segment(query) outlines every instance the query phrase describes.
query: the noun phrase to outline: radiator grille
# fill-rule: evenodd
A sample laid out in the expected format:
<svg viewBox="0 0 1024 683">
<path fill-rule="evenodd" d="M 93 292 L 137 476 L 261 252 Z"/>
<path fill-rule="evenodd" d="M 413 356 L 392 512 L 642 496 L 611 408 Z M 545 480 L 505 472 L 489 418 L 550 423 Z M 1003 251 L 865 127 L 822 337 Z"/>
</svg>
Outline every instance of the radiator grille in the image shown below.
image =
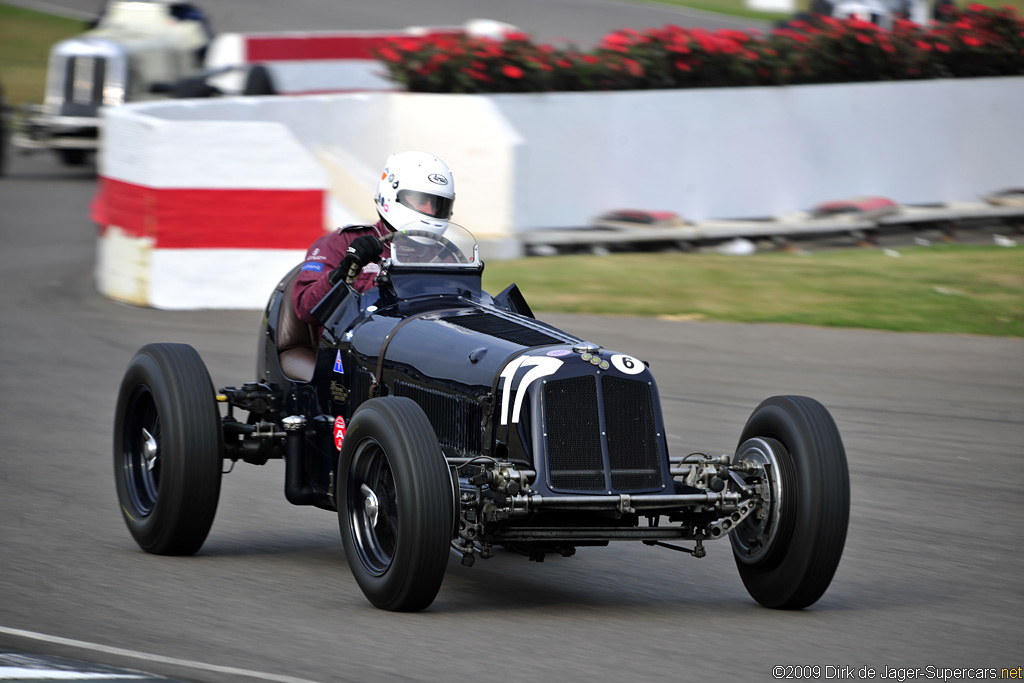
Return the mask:
<svg viewBox="0 0 1024 683">
<path fill-rule="evenodd" d="M 608 454 L 611 471 L 611 485 L 613 490 L 638 490 L 656 488 L 662 486 L 662 473 L 660 464 L 652 394 L 649 383 L 606 375 L 602 380 L 602 387 Z"/>
<path fill-rule="evenodd" d="M 375 376 L 373 372 L 361 366 L 356 366 L 354 374 L 350 376 L 349 408 L 353 411 L 363 402 L 369 399 L 370 391 Z"/>
<path fill-rule="evenodd" d="M 481 442 L 482 408 L 478 402 L 431 389 L 403 382 L 395 381 L 392 394 L 410 398 L 420 405 L 434 429 L 441 445 L 465 455 L 474 455 L 482 453 Z"/>
<path fill-rule="evenodd" d="M 472 313 L 442 317 L 443 321 L 481 333 L 525 346 L 537 346 L 564 343 L 565 339 L 554 337 L 543 332 L 490 313 Z"/>
<path fill-rule="evenodd" d="M 580 377 L 549 381 L 545 384 L 544 395 L 545 426 L 547 438 L 549 476 L 551 488 L 586 491 L 596 491 L 605 489 L 605 478 L 601 442 L 601 431 L 598 408 L 595 376 L 590 375 Z"/>
<path fill-rule="evenodd" d="M 104 86 L 106 75 L 106 59 L 102 57 L 84 56 L 72 56 L 65 61 L 65 72 L 63 95 L 64 115 L 81 116 L 94 116 L 102 103 Z"/>
</svg>

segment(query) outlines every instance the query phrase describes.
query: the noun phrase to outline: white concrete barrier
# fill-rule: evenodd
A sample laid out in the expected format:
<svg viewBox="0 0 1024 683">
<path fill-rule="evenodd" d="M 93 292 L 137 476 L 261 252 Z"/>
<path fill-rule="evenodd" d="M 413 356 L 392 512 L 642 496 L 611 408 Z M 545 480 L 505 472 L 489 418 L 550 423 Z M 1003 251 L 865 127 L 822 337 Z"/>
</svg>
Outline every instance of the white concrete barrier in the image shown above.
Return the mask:
<svg viewBox="0 0 1024 683">
<path fill-rule="evenodd" d="M 231 98 L 129 105 L 107 112 L 107 140 L 99 169 L 105 181 L 97 203 L 97 221 L 106 227 L 101 243 L 100 288 L 117 297 L 163 307 L 261 307 L 269 288 L 233 268 L 231 278 L 202 275 L 241 260 L 222 252 L 207 254 L 215 265 L 187 275 L 187 286 L 166 285 L 185 274 L 183 269 L 154 270 L 164 261 L 149 254 L 149 278 L 132 275 L 144 266 L 121 267 L 125 243 L 116 228 L 135 241 L 135 252 L 237 247 L 256 249 L 253 258 L 276 259 L 268 282 L 318 234 L 321 224 L 375 219 L 371 200 L 380 166 L 391 152 L 421 148 L 444 158 L 454 170 L 457 198 L 454 218 L 490 244 L 503 244 L 510 255 L 526 232 L 588 226 L 596 215 L 619 208 L 670 211 L 691 220 L 769 217 L 856 195 L 882 195 L 904 205 L 965 201 L 1002 188 L 1024 184 L 1024 77 L 996 78 L 758 88 L 471 96 L 387 92 L 295 97 Z M 215 244 L 195 240 L 188 217 L 168 210 L 172 188 L 195 194 L 185 204 L 218 218 L 201 223 L 218 236 Z M 160 211 L 145 205 L 145 218 L 116 219 L 125 208 L 153 196 Z M 202 287 L 225 287 L 227 280 L 256 292 L 215 295 Z M 262 227 L 252 232 L 240 227 L 255 221 Z"/>
<path fill-rule="evenodd" d="M 100 187 L 92 207 L 93 218 L 100 226 L 96 279 L 100 291 L 113 299 L 166 309 L 225 308 L 260 308 L 279 279 L 303 256 L 307 245 L 323 233 L 326 175 L 307 149 L 295 140 L 286 127 L 276 122 L 178 121 L 120 107 L 105 112 L 106 144 L 102 146 Z"/>
</svg>

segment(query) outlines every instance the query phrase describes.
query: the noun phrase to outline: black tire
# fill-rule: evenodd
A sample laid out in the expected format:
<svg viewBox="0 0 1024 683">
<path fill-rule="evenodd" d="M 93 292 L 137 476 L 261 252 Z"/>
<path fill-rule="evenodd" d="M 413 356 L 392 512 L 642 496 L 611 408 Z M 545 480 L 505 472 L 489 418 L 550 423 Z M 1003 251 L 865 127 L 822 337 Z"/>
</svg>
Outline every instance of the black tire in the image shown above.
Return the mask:
<svg viewBox="0 0 1024 683">
<path fill-rule="evenodd" d="M 730 535 L 737 566 L 745 587 L 755 600 L 766 607 L 780 609 L 801 609 L 815 603 L 829 586 L 841 558 L 848 527 L 850 498 L 849 477 L 845 452 L 838 430 L 828 410 L 815 400 L 800 396 L 776 396 L 763 401 L 751 416 L 743 430 L 737 452 L 737 461 L 770 462 L 773 466 L 765 469 L 770 501 L 766 515 L 759 520 L 749 516 Z"/>
<path fill-rule="evenodd" d="M 85 165 L 90 150 L 73 148 L 59 148 L 55 150 L 59 159 L 63 165 L 71 167 L 79 167 Z"/>
<path fill-rule="evenodd" d="M 253 65 L 248 71 L 243 88 L 242 94 L 246 96 L 257 96 L 276 95 L 277 93 L 269 68 L 264 65 Z"/>
<path fill-rule="evenodd" d="M 202 359 L 192 347 L 184 344 L 151 344 L 141 348 L 129 364 L 121 385 L 116 411 L 114 435 L 114 472 L 121 511 L 130 532 L 140 547 L 147 552 L 164 555 L 192 555 L 200 549 L 212 526 L 218 502 L 222 475 L 222 436 L 219 413 L 211 380 Z"/>
<path fill-rule="evenodd" d="M 350 569 L 367 599 L 378 608 L 395 611 L 418 611 L 430 606 L 439 591 L 446 570 L 453 525 L 452 485 L 448 468 L 434 431 L 422 410 L 413 400 L 403 397 L 383 397 L 362 403 L 350 421 L 339 459 L 340 499 L 338 509 L 340 530 Z M 368 501 L 376 501 L 377 515 L 375 520 Z"/>
</svg>

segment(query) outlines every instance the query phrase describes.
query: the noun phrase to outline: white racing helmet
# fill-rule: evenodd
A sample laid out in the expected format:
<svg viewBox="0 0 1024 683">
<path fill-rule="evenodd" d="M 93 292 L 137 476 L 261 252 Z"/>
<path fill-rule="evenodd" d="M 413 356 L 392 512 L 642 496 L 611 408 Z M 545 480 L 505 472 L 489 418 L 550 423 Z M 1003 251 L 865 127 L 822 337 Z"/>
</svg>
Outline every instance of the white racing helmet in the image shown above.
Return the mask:
<svg viewBox="0 0 1024 683">
<path fill-rule="evenodd" d="M 432 154 L 419 151 L 407 151 L 391 155 L 385 164 L 374 199 L 379 216 L 393 229 L 420 229 L 442 234 L 447 227 L 455 197 L 453 176 L 447 165 Z"/>
</svg>

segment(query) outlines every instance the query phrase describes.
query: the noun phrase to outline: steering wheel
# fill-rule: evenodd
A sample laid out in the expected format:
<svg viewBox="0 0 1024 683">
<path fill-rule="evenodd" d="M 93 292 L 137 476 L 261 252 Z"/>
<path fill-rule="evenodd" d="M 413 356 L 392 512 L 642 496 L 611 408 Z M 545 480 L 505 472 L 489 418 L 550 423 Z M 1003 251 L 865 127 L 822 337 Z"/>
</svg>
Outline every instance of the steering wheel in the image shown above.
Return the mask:
<svg viewBox="0 0 1024 683">
<path fill-rule="evenodd" d="M 454 243 L 440 234 L 426 230 L 407 230 L 399 231 L 402 234 L 414 237 L 421 237 L 428 238 L 441 247 L 441 250 L 432 256 L 429 263 L 443 263 L 442 256 L 447 255 L 451 256 L 455 263 L 466 264 L 470 263 L 470 258 L 465 255 Z"/>
</svg>

